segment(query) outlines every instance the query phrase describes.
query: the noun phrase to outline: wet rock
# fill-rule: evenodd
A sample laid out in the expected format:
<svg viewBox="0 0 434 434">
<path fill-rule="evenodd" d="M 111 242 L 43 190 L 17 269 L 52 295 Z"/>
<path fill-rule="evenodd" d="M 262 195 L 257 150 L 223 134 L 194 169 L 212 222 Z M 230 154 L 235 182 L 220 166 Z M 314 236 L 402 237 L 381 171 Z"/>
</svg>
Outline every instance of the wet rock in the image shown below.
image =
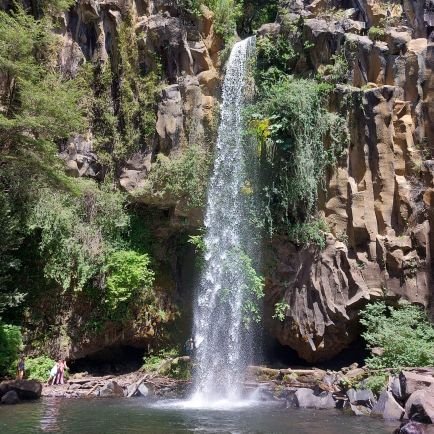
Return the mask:
<svg viewBox="0 0 434 434">
<path fill-rule="evenodd" d="M 351 404 L 356 405 L 360 405 L 372 408 L 376 402 L 376 400 L 371 390 L 369 389 L 362 389 L 358 390 L 352 389 L 347 390 L 347 396 Z"/>
<path fill-rule="evenodd" d="M 280 32 L 281 27 L 279 23 L 266 23 L 268 24 L 264 24 L 258 29 L 257 34 L 259 36 L 272 35 L 270 36 L 278 35 Z"/>
<path fill-rule="evenodd" d="M 316 70 L 322 65 L 330 63 L 331 56 L 336 52 L 342 41 L 344 36 L 344 29 L 334 22 L 314 18 L 305 20 L 304 25 L 303 32 L 305 36 L 313 45 L 309 50 L 310 58 Z"/>
<path fill-rule="evenodd" d="M 124 396 L 124 392 L 122 387 L 115 381 L 111 381 L 102 386 L 99 390 L 99 396 L 102 397 L 122 397 Z"/>
<path fill-rule="evenodd" d="M 11 381 L 5 381 L 0 384 L 0 394 L 4 394 L 11 390 L 15 391 L 18 395 L 19 399 L 24 400 L 33 400 L 37 399 L 41 396 L 42 390 L 42 385 L 39 381 L 33 380 L 13 380 Z"/>
<path fill-rule="evenodd" d="M 371 413 L 371 408 L 367 407 L 363 405 L 359 405 L 351 404 L 352 403 L 349 404 L 352 411 L 355 416 L 369 416 Z"/>
<path fill-rule="evenodd" d="M 305 408 L 328 409 L 335 408 L 336 404 L 331 393 L 329 392 L 323 392 L 318 395 L 315 395 L 313 389 L 301 388 L 295 392 L 295 405 L 300 408 Z"/>
<path fill-rule="evenodd" d="M 405 398 L 406 398 L 412 394 L 416 391 L 425 389 L 431 386 L 434 386 L 434 370 L 426 372 L 402 371 L 399 376 L 400 383 L 402 392 Z"/>
<path fill-rule="evenodd" d="M 404 396 L 402 392 L 401 383 L 399 377 L 393 377 L 390 383 L 390 390 L 395 398 L 396 399 L 401 402 L 404 398 Z"/>
<path fill-rule="evenodd" d="M 169 152 L 172 148 L 176 148 L 180 143 L 181 137 L 184 133 L 182 107 L 182 100 L 180 90 L 178 84 L 174 84 L 163 89 L 161 95 L 161 101 L 158 106 L 156 130 L 160 138 L 160 145 L 163 152 Z"/>
<path fill-rule="evenodd" d="M 400 428 L 396 429 L 393 434 L 426 434 L 425 425 L 417 422 L 405 422 L 401 424 Z"/>
<path fill-rule="evenodd" d="M 150 395 L 150 389 L 143 383 L 141 383 L 138 387 L 137 389 L 139 394 L 144 397 L 146 397 Z"/>
<path fill-rule="evenodd" d="M 434 386 L 432 386 L 423 390 L 417 390 L 411 394 L 407 401 L 405 405 L 405 417 L 409 419 L 424 423 L 434 423 Z"/>
<path fill-rule="evenodd" d="M 12 405 L 17 404 L 20 400 L 16 391 L 15 390 L 11 390 L 7 392 L 1 397 L 1 404 L 8 405 Z"/>
<path fill-rule="evenodd" d="M 404 408 L 402 408 L 394 398 L 391 392 L 387 391 L 383 391 L 380 396 L 377 402 L 374 406 L 372 410 L 371 415 L 375 416 L 379 416 L 386 420 L 401 420 L 404 413 Z"/>
</svg>

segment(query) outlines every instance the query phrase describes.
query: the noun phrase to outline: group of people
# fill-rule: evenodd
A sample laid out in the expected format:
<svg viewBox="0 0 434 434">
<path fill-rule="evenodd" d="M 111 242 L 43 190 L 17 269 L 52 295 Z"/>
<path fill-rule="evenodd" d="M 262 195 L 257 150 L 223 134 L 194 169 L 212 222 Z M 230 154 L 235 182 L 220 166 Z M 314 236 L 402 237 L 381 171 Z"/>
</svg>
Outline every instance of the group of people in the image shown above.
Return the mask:
<svg viewBox="0 0 434 434">
<path fill-rule="evenodd" d="M 65 382 L 64 378 L 65 370 L 69 369 L 64 359 L 60 359 L 60 360 L 56 362 L 54 366 L 51 368 L 49 377 L 47 385 L 51 385 L 64 384 Z M 24 377 L 25 371 L 25 363 L 24 356 L 21 356 L 18 361 L 17 368 L 17 373 L 16 378 L 21 381 Z"/>
<path fill-rule="evenodd" d="M 59 361 L 55 363 L 50 372 L 50 375 L 47 384 L 50 385 L 56 385 L 63 384 L 65 383 L 64 378 L 64 373 L 66 369 L 69 369 L 64 359 L 60 359 Z"/>
</svg>

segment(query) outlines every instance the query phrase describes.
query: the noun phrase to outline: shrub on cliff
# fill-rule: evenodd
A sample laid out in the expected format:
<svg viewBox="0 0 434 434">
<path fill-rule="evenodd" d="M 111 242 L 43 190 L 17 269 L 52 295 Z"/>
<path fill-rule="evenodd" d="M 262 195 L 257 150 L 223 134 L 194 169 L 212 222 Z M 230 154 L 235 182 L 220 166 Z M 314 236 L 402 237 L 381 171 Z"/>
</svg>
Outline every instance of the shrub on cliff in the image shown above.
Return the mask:
<svg viewBox="0 0 434 434">
<path fill-rule="evenodd" d="M 283 76 L 260 95 L 259 99 L 252 109 L 250 117 L 250 125 L 259 146 L 258 153 L 261 158 L 264 174 L 264 192 L 266 207 L 265 213 L 267 217 L 270 234 L 276 230 L 281 232 L 285 231 L 296 241 L 306 234 L 308 229 L 319 227 L 318 223 L 305 229 L 301 224 L 311 223 L 316 211 L 318 191 L 324 181 L 327 168 L 334 164 L 348 140 L 348 131 L 345 119 L 336 113 L 331 113 L 326 110 L 327 96 L 331 86 L 314 80 L 302 79 L 294 79 L 289 76 Z M 319 231 L 314 237 L 310 236 L 310 241 L 321 238 Z"/>
<path fill-rule="evenodd" d="M 376 369 L 434 365 L 434 327 L 429 321 L 425 312 L 417 306 L 407 303 L 402 304 L 397 308 L 388 306 L 383 302 L 378 302 L 367 305 L 361 313 L 360 323 L 366 328 L 362 335 L 370 349 L 380 347 L 379 355 L 373 355 L 366 360 L 368 367 Z"/>
<path fill-rule="evenodd" d="M 197 145 L 190 145 L 187 149 L 179 155 L 170 158 L 162 154 L 158 154 L 157 160 L 152 166 L 149 175 L 143 188 L 135 193 L 137 196 L 146 195 L 150 195 L 156 198 L 166 197 L 172 200 L 184 200 L 187 206 L 191 208 L 203 206 L 205 201 L 210 165 L 210 156 L 206 149 Z"/>
<path fill-rule="evenodd" d="M 133 296 L 141 291 L 145 292 L 150 290 L 154 281 L 155 274 L 150 267 L 150 257 L 146 254 L 140 254 L 134 251 L 120 250 L 122 251 L 116 251 L 109 255 L 106 266 L 107 276 L 107 289 L 106 302 L 110 310 L 115 311 L 121 303 L 125 303 L 131 300 Z"/>
</svg>

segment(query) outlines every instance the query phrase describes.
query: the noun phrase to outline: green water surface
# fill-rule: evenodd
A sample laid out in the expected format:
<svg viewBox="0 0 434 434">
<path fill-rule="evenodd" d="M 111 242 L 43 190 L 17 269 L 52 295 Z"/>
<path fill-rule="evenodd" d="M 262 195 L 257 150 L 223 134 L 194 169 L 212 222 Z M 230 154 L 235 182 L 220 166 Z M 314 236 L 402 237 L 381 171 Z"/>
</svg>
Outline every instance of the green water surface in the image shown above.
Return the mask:
<svg viewBox="0 0 434 434">
<path fill-rule="evenodd" d="M 265 403 L 245 408 L 232 410 L 203 410 L 171 408 L 157 403 L 151 404 L 141 399 L 72 399 L 52 398 L 33 403 L 27 403 L 14 406 L 0 406 L 0 434 L 31 433 L 110 434 L 127 433 L 160 434 L 176 434 L 180 433 L 209 434 L 216 433 L 223 434 L 276 434 L 280 433 L 301 434 L 391 434 L 398 424 L 387 424 L 381 420 L 365 417 L 358 417 L 344 414 L 340 411 L 286 409 L 282 405 Z"/>
</svg>

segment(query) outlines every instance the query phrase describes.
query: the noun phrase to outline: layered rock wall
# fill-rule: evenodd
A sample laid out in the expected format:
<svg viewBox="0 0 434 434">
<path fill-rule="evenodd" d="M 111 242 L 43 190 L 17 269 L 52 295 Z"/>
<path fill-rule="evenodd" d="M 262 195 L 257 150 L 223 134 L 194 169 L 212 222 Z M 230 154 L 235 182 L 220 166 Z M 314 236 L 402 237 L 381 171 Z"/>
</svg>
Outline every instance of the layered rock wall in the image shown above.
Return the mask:
<svg viewBox="0 0 434 434">
<path fill-rule="evenodd" d="M 283 239 L 273 240 L 269 246 L 269 267 L 265 308 L 270 330 L 282 344 L 291 346 L 306 360 L 315 362 L 335 356 L 358 336 L 357 317 L 359 310 L 367 301 L 384 297 L 396 300 L 402 298 L 430 309 L 433 319 L 432 252 L 433 247 L 431 194 L 433 179 L 431 154 L 432 146 L 432 44 L 428 38 L 430 30 L 424 19 L 424 2 L 404 2 L 400 26 L 385 26 L 381 42 L 365 35 L 367 30 L 391 15 L 390 8 L 401 13 L 401 6 L 367 1 L 354 2 L 355 12 L 350 11 L 356 21 L 324 14 L 324 2 L 314 1 L 299 13 L 305 16 L 303 32 L 310 47 L 308 57 L 314 71 L 320 71 L 322 66 L 331 63 L 332 55 L 351 51 L 348 85 L 338 85 L 335 90 L 335 109 L 350 101 L 349 121 L 351 140 L 336 168 L 330 171 L 325 192 L 319 208 L 330 228 L 325 249 L 297 248 Z M 270 320 L 274 304 L 282 302 L 288 303 L 285 321 Z"/>
</svg>

